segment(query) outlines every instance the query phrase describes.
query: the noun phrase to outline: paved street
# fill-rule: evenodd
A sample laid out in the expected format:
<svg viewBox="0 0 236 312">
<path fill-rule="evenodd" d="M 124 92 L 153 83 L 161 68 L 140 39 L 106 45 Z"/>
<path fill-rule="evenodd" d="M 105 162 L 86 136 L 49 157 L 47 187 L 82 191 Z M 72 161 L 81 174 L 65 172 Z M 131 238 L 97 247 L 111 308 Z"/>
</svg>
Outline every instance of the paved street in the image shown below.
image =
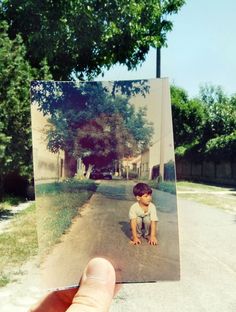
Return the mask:
<svg viewBox="0 0 236 312">
<path fill-rule="evenodd" d="M 112 307 L 111 312 L 128 311 L 133 311 L 140 312 L 144 311 L 177 312 L 236 312 L 236 216 L 222 210 L 185 200 L 178 200 L 179 214 L 180 240 L 181 264 L 181 282 L 159 282 L 155 284 L 141 285 L 125 285 L 119 294 Z"/>
<path fill-rule="evenodd" d="M 179 215 L 181 268 L 181 282 L 163 282 L 140 284 L 133 284 L 123 285 L 112 305 L 111 312 L 127 311 L 144 312 L 142 311 L 179 312 L 232 312 L 236 311 L 236 297 L 235 293 L 236 285 L 236 215 L 223 210 L 195 203 L 195 202 L 178 199 Z M 1 300 L 1 312 L 25 312 L 32 303 L 38 300 L 40 293 L 38 279 L 38 271 L 37 266 L 28 266 L 27 274 L 22 279 L 20 283 L 15 284 L 11 284 L 1 290 L 0 294 Z M 234 193 L 231 197 L 235 198 Z"/>
<path fill-rule="evenodd" d="M 118 282 L 137 282 L 163 280 L 179 280 L 179 259 L 178 228 L 176 210 L 176 196 L 167 193 L 154 190 L 153 199 L 156 204 L 159 208 L 158 212 L 159 220 L 159 242 L 158 246 L 150 246 L 144 238 L 142 244 L 137 246 L 130 245 L 130 229 L 128 215 L 130 205 L 136 201 L 132 193 L 133 182 L 129 181 L 102 181 L 97 190 L 88 203 L 83 209 L 79 217 L 75 219 L 70 231 L 63 236 L 62 242 L 55 247 L 52 252 L 46 259 L 42 265 L 43 279 L 47 287 L 51 288 L 76 285 L 84 267 L 91 257 L 102 256 L 110 260 L 113 264 L 115 268 Z"/>
</svg>

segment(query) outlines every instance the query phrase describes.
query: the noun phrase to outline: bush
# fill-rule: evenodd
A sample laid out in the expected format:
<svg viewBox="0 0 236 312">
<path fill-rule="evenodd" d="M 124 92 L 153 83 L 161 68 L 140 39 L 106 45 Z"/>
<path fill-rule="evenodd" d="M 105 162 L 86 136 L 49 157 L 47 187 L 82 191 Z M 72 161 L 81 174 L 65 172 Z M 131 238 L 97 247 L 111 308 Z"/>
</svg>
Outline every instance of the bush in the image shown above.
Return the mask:
<svg viewBox="0 0 236 312">
<path fill-rule="evenodd" d="M 207 158 L 212 157 L 216 159 L 214 160 L 223 159 L 221 158 L 228 159 L 234 157 L 235 157 L 236 153 L 236 131 L 235 131 L 229 135 L 222 135 L 216 138 L 212 139 L 207 142 L 205 151 L 205 155 Z"/>
<path fill-rule="evenodd" d="M 36 191 L 37 195 L 38 195 L 61 192 L 74 192 L 84 190 L 91 191 L 95 191 L 97 187 L 97 185 L 94 181 L 90 180 L 83 180 L 69 179 L 62 182 L 45 183 L 45 184 L 36 185 Z"/>
<path fill-rule="evenodd" d="M 175 181 L 175 165 L 174 161 L 169 161 L 168 163 L 164 164 L 164 179 L 170 181 Z"/>
<path fill-rule="evenodd" d="M 171 194 L 176 194 L 176 183 L 171 181 L 165 181 L 161 182 L 157 180 L 152 180 L 154 181 L 149 181 L 148 183 L 152 188 L 157 189 L 162 191 L 167 192 Z"/>
<path fill-rule="evenodd" d="M 13 172 L 6 174 L 4 178 L 4 182 L 3 186 L 4 188 L 4 193 L 6 194 L 23 197 L 27 197 L 27 188 L 29 184 L 27 177 L 19 176 L 21 175 L 17 172 Z"/>
</svg>

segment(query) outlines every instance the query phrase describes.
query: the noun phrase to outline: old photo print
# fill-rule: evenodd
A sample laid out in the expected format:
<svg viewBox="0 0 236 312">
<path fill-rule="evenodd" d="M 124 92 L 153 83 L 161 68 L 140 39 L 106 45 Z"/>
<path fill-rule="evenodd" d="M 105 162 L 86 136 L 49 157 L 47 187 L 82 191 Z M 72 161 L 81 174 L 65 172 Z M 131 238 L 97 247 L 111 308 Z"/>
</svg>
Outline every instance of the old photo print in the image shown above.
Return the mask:
<svg viewBox="0 0 236 312">
<path fill-rule="evenodd" d="M 108 259 L 115 267 L 118 283 L 137 282 L 150 282 L 172 280 L 180 280 L 180 270 L 178 224 L 176 191 L 174 149 L 169 84 L 168 79 L 151 79 L 145 80 L 98 82 L 77 82 L 33 81 L 31 85 L 31 106 L 34 170 L 37 213 L 37 226 L 40 255 L 40 264 L 43 283 L 46 288 L 61 288 L 78 285 L 83 269 L 91 258 L 99 256 Z"/>
</svg>

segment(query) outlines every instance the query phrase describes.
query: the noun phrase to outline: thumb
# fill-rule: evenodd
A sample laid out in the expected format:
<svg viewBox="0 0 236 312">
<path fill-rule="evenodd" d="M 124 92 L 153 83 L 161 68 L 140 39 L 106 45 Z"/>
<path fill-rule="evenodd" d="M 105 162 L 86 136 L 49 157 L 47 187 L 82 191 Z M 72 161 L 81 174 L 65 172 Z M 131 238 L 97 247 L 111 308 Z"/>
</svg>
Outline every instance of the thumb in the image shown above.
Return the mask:
<svg viewBox="0 0 236 312">
<path fill-rule="evenodd" d="M 79 290 L 75 295 L 73 299 L 72 304 L 66 311 L 69 312 L 108 312 L 114 294 L 115 282 L 115 272 L 113 267 L 110 262 L 102 258 L 93 258 L 88 264 L 83 274 Z"/>
</svg>

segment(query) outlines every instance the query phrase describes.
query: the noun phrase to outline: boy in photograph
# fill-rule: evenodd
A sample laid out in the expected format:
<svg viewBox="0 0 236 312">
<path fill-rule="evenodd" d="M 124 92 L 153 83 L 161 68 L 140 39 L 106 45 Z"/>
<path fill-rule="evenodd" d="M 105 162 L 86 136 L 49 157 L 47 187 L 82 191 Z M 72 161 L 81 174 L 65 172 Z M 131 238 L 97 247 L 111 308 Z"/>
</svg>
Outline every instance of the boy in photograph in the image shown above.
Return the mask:
<svg viewBox="0 0 236 312">
<path fill-rule="evenodd" d="M 136 198 L 137 202 L 133 204 L 130 208 L 129 212 L 129 216 L 132 234 L 131 240 L 131 244 L 135 245 L 142 244 L 140 239 L 142 235 L 147 240 L 150 245 L 157 245 L 157 223 L 158 219 L 155 205 L 151 202 L 152 198 L 152 190 L 148 184 L 142 183 L 137 183 L 133 189 L 133 193 Z M 144 229 L 144 234 L 143 232 Z"/>
</svg>

